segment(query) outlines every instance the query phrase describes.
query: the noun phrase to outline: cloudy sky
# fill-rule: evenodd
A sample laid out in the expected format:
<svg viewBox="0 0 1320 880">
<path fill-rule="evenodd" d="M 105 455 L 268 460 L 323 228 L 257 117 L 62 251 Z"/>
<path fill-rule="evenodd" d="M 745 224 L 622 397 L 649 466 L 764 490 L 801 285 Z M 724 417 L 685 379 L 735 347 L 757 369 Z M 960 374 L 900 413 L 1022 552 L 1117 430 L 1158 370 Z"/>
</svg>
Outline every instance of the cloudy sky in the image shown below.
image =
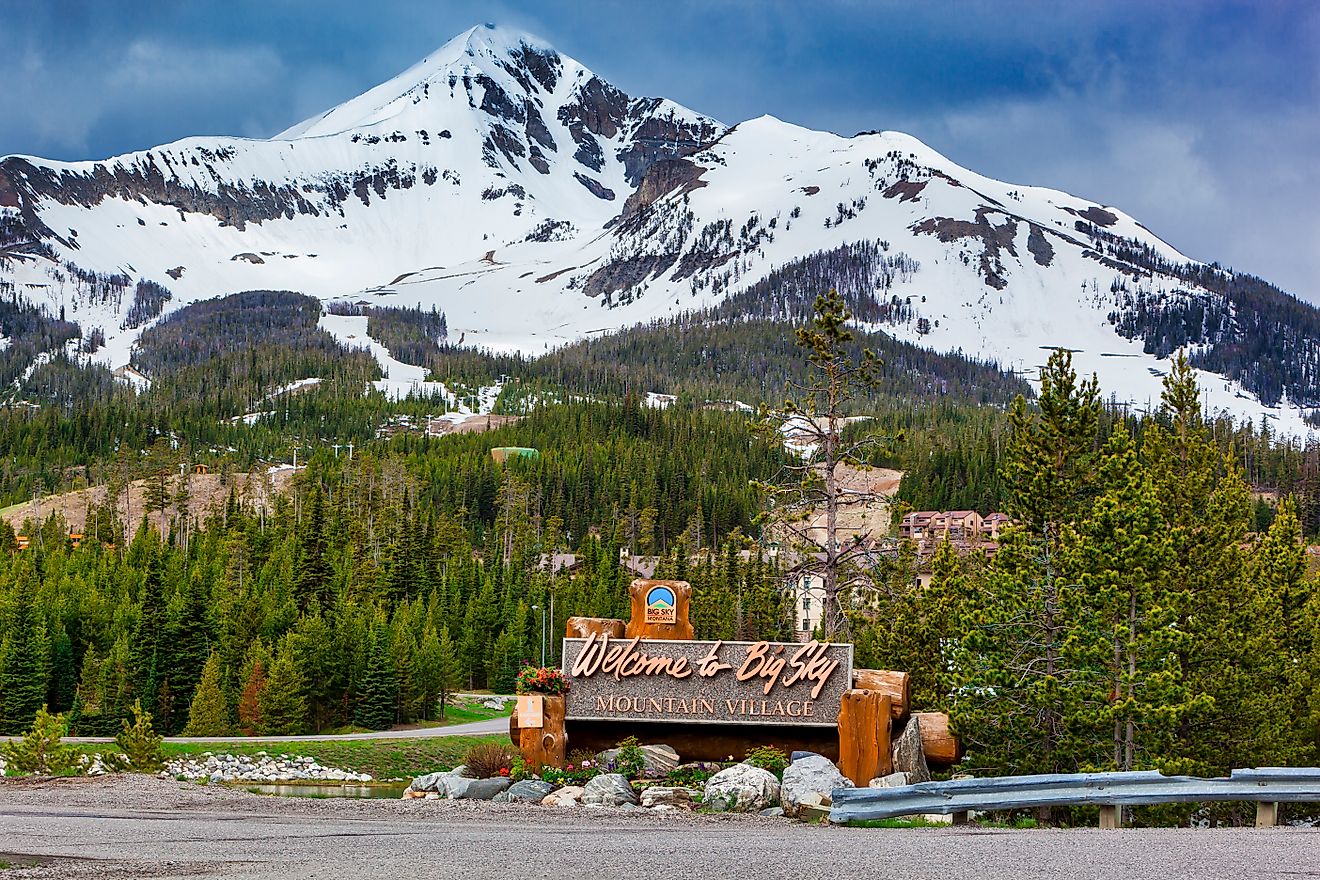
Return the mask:
<svg viewBox="0 0 1320 880">
<path fill-rule="evenodd" d="M 915 135 L 961 164 L 999 179 L 1060 188 L 1126 210 L 1190 256 L 1258 274 L 1309 300 L 1320 301 L 1320 3 L 1310 0 L 981 0 L 668 0 L 632 3 L 607 0 L 491 0 L 221 0 L 0 0 L 0 44 L 5 62 L 0 101 L 0 154 L 23 153 L 63 159 L 100 158 L 200 133 L 265 137 L 356 94 L 406 68 L 459 32 L 484 21 L 524 28 L 632 94 L 662 95 L 730 123 L 768 113 L 799 124 L 846 133 L 889 128 Z"/>
</svg>

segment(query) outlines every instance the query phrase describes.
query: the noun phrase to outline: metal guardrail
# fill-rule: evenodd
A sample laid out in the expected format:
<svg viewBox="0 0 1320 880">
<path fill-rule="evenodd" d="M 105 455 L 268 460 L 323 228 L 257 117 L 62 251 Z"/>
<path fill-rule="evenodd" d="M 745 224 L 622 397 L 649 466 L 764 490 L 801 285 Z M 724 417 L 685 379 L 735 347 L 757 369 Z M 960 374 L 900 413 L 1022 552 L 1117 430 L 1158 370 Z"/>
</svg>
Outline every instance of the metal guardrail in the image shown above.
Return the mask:
<svg viewBox="0 0 1320 880">
<path fill-rule="evenodd" d="M 1106 808 L 1144 805 L 1222 801 L 1245 801 L 1271 805 L 1283 802 L 1320 802 L 1320 768 L 1267 768 L 1234 770 L 1229 777 L 1205 779 L 1185 776 L 1163 776 L 1157 771 L 1110 772 L 965 779 L 946 782 L 930 782 L 894 788 L 850 788 L 834 790 L 829 822 L 840 824 L 855 820 L 872 820 L 920 814 L 957 814 L 972 811 L 996 811 L 1039 807 L 1096 805 Z M 1274 824 L 1274 809 L 1258 809 L 1258 824 Z M 1116 827 L 1116 810 L 1102 811 L 1102 827 Z"/>
</svg>

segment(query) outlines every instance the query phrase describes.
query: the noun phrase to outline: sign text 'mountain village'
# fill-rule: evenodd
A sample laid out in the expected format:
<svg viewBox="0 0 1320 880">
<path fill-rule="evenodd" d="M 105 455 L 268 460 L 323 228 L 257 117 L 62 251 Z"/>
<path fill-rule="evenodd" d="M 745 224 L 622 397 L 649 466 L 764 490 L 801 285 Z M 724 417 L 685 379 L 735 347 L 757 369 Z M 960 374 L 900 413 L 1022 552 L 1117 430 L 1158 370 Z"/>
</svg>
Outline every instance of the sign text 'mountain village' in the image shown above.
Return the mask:
<svg viewBox="0 0 1320 880">
<path fill-rule="evenodd" d="M 835 725 L 841 694 L 851 686 L 852 646 L 817 642 L 795 643 L 615 639 L 595 634 L 583 639 L 564 639 L 563 664 L 570 680 L 566 717 L 576 719 L 816 725 Z"/>
</svg>

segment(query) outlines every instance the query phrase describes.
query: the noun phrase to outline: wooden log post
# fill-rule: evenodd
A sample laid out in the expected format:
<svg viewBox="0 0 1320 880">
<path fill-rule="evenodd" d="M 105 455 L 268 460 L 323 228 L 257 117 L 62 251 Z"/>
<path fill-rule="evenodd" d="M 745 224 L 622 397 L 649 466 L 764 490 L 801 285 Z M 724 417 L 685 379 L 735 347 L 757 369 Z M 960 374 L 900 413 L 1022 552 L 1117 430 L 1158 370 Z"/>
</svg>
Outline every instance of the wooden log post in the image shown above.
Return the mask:
<svg viewBox="0 0 1320 880">
<path fill-rule="evenodd" d="M 1256 814 L 1255 827 L 1275 827 L 1278 823 L 1278 803 L 1274 802 L 1258 802 L 1256 805 Z"/>
<path fill-rule="evenodd" d="M 919 720 L 923 751 L 928 764 L 941 767 L 949 767 L 957 763 L 962 757 L 961 744 L 948 728 L 950 723 L 948 714 L 937 712 L 917 712 L 911 716 Z"/>
<path fill-rule="evenodd" d="M 519 701 L 528 700 L 529 704 L 521 706 L 519 729 L 519 750 L 529 769 L 537 771 L 546 766 L 563 768 L 566 762 L 567 742 L 565 731 L 565 698 L 561 695 L 532 695 L 528 697 L 521 697 Z M 538 708 L 540 717 L 536 717 Z"/>
<path fill-rule="evenodd" d="M 910 676 L 907 672 L 867 669 L 854 669 L 852 687 L 888 694 L 891 701 L 891 717 L 898 722 L 906 720 L 910 713 Z"/>
<path fill-rule="evenodd" d="M 630 583 L 631 615 L 625 634 L 628 639 L 637 638 L 663 640 L 693 640 L 694 631 L 689 619 L 689 607 L 692 591 L 691 585 L 686 581 L 635 579 Z"/>
<path fill-rule="evenodd" d="M 1122 828 L 1122 807 L 1114 805 L 1101 805 L 1099 816 L 1099 828 L 1103 830 L 1117 830 Z"/>
<path fill-rule="evenodd" d="M 871 779 L 889 774 L 892 770 L 890 735 L 891 711 L 889 694 L 854 688 L 843 695 L 838 719 L 840 771 L 858 787 L 866 787 Z"/>
<path fill-rule="evenodd" d="M 616 619 L 581 617 L 569 617 L 566 624 L 566 638 L 586 638 L 592 635 L 606 635 L 613 639 L 620 639 L 625 636 L 626 623 L 622 620 Z"/>
</svg>

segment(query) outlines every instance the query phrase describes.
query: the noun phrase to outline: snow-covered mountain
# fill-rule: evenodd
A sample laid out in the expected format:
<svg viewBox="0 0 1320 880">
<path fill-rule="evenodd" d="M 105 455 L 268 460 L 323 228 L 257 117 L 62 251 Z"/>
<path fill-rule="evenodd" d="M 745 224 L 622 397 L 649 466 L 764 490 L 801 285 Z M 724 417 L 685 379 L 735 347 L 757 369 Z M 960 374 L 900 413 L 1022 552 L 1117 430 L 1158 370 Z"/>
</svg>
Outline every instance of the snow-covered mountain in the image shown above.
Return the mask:
<svg viewBox="0 0 1320 880">
<path fill-rule="evenodd" d="M 451 337 L 468 344 L 536 353 L 589 334 L 729 302 L 772 314 L 796 278 L 838 284 L 863 306 L 857 313 L 888 332 L 933 348 L 992 360 L 1030 375 L 1056 345 L 1073 349 L 1080 368 L 1099 373 L 1104 391 L 1141 407 L 1158 397 L 1168 351 L 1185 342 L 1228 376 L 1202 375 L 1209 405 L 1302 432 L 1304 411 L 1320 405 L 1320 352 L 1313 310 L 1278 294 L 1293 311 L 1290 359 L 1306 363 L 1304 380 L 1281 382 L 1223 356 L 1260 322 L 1244 312 L 1253 300 L 1230 273 L 1191 261 L 1120 210 L 1056 191 L 995 181 L 960 167 L 910 136 L 889 131 L 844 137 L 803 128 L 766 116 L 730 127 L 662 98 L 632 98 L 572 59 L 525 35 L 485 25 L 461 35 L 394 79 L 268 140 L 192 138 L 107 160 L 69 163 L 17 156 L 0 159 L 0 292 L 44 305 L 106 340 L 91 356 L 115 368 L 129 362 L 136 337 L 163 311 L 245 289 L 286 289 L 379 306 L 436 306 L 447 314 Z"/>
</svg>

